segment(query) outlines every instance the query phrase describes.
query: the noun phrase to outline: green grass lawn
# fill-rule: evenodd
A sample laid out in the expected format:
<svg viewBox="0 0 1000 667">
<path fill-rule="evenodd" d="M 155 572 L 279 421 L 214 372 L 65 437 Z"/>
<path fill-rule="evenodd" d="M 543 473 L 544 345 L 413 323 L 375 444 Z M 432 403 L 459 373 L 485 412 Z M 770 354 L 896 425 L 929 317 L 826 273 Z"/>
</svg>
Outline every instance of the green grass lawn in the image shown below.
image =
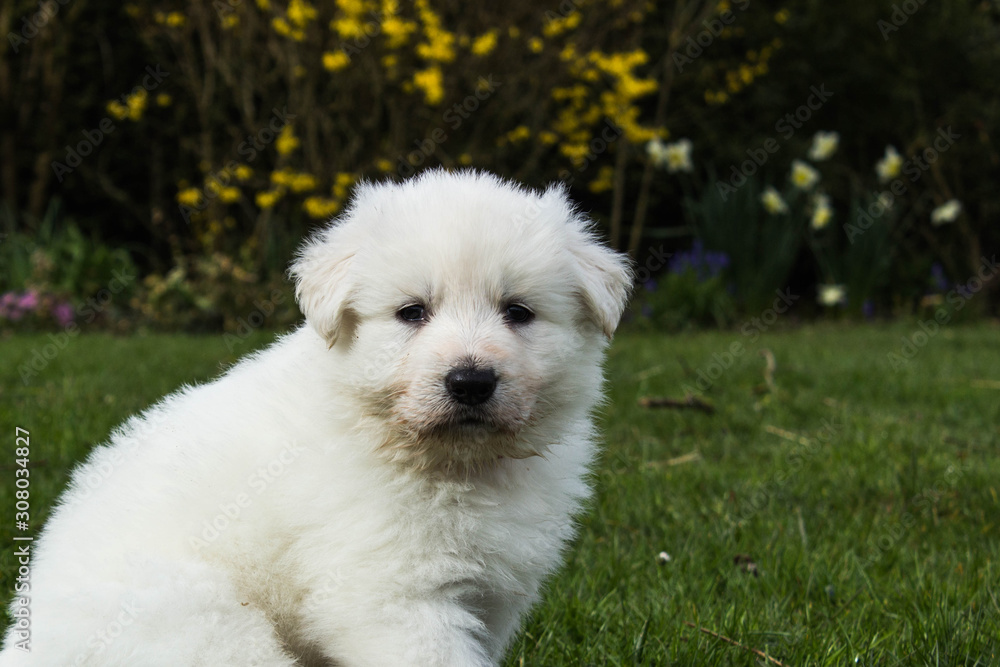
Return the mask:
<svg viewBox="0 0 1000 667">
<path fill-rule="evenodd" d="M 910 324 L 869 327 L 826 325 L 765 334 L 755 341 L 732 331 L 661 337 L 625 332 L 616 337 L 608 366 L 610 400 L 602 415 L 607 448 L 596 472 L 597 495 L 564 566 L 512 648 L 506 665 L 975 665 L 1000 665 L 1000 327 L 988 324 L 941 330 L 901 369 L 892 369 L 888 356 L 919 329 Z M 236 359 L 220 337 L 150 336 L 126 339 L 81 335 L 25 386 L 16 368 L 49 342 L 44 334 L 0 341 L 0 421 L 7 455 L 0 465 L 0 589 L 9 598 L 15 564 L 12 556 L 15 426 L 31 431 L 32 532 L 36 533 L 73 465 L 118 422 L 183 383 L 208 379 Z M 648 396 L 680 397 L 700 380 L 714 411 L 642 408 L 638 399 Z M 771 385 L 766 382 L 761 348 L 772 351 L 776 364 Z M 729 364 L 724 354 L 737 341 L 746 350 Z M 240 354 L 268 340 L 258 335 L 235 351 Z"/>
</svg>

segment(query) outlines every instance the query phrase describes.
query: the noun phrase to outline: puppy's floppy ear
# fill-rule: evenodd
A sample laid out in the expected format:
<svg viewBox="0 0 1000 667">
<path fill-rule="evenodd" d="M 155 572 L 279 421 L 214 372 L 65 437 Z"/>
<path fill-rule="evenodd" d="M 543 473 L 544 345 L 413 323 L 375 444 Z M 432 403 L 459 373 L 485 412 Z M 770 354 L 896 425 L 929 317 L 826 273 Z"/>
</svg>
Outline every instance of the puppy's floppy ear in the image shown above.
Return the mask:
<svg viewBox="0 0 1000 667">
<path fill-rule="evenodd" d="M 355 248 L 349 237 L 345 222 L 335 223 L 307 239 L 300 248 L 296 259 L 288 270 L 296 285 L 296 299 L 308 322 L 331 347 L 335 344 L 343 329 L 353 287 L 350 270 Z"/>
<path fill-rule="evenodd" d="M 633 277 L 632 263 L 628 256 L 613 250 L 602 243 L 594 231 L 592 222 L 574 210 L 564 186 L 551 188 L 544 194 L 543 199 L 558 198 L 570 215 L 571 238 L 569 249 L 576 262 L 577 278 L 580 292 L 589 316 L 602 330 L 609 340 L 612 336 L 623 313 L 632 287 Z"/>
<path fill-rule="evenodd" d="M 579 263 L 578 279 L 580 283 L 582 297 L 591 317 L 603 331 L 607 338 L 611 338 L 618 325 L 625 308 L 631 288 L 633 274 L 630 262 L 626 256 L 612 250 L 601 243 L 591 231 L 584 230 L 579 239 L 574 242 L 571 250 Z"/>
</svg>

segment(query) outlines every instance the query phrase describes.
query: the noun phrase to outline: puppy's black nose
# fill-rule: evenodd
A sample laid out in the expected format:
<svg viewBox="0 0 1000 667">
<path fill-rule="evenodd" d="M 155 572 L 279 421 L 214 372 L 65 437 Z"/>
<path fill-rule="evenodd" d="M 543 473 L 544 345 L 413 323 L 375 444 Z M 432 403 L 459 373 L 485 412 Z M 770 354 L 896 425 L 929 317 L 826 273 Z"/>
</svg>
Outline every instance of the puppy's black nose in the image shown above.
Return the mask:
<svg viewBox="0 0 1000 667">
<path fill-rule="evenodd" d="M 484 403 L 493 395 L 497 382 L 497 377 L 492 369 L 483 370 L 471 368 L 458 368 L 450 371 L 445 378 L 445 385 L 448 392 L 457 402 L 467 405 L 478 405 Z"/>
</svg>

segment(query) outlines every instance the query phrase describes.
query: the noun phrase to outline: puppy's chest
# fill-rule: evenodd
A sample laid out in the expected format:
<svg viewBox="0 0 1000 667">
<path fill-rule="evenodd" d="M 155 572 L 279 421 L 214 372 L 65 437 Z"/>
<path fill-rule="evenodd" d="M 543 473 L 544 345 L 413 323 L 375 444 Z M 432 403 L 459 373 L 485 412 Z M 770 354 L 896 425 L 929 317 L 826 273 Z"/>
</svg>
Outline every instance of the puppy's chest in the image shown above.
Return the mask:
<svg viewBox="0 0 1000 667">
<path fill-rule="evenodd" d="M 560 513 L 554 508 L 560 505 L 547 503 L 536 496 L 491 491 L 485 492 L 474 488 L 447 491 L 406 507 L 401 518 L 412 526 L 409 545 L 415 550 L 414 558 L 430 561 L 450 561 L 461 568 L 462 564 L 472 570 L 480 569 L 489 577 L 491 570 L 500 569 L 505 576 L 522 569 L 530 569 L 555 557 L 572 533 L 572 519 L 568 512 Z"/>
</svg>

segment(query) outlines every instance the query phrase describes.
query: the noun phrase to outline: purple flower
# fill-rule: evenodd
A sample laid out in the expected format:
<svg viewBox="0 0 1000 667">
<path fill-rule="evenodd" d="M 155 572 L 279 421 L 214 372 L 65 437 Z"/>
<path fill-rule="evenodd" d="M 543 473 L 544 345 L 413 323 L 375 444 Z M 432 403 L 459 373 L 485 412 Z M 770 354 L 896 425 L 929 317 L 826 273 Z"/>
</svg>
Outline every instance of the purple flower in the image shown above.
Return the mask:
<svg viewBox="0 0 1000 667">
<path fill-rule="evenodd" d="M 644 289 L 648 292 L 655 292 L 657 287 L 657 281 L 654 279 L 648 279 L 643 285 Z"/>
<path fill-rule="evenodd" d="M 862 312 L 864 317 L 869 320 L 874 319 L 875 311 L 874 302 L 870 299 L 866 299 L 862 305 Z"/>
<path fill-rule="evenodd" d="M 727 254 L 723 252 L 705 251 L 702 240 L 695 238 L 689 251 L 678 253 L 671 258 L 668 267 L 668 271 L 673 274 L 683 274 L 689 271 L 693 272 L 699 282 L 703 282 L 719 275 L 729 265 L 730 260 Z"/>
<path fill-rule="evenodd" d="M 38 293 L 34 290 L 28 290 L 19 298 L 18 307 L 25 310 L 32 310 L 38 306 Z"/>
<path fill-rule="evenodd" d="M 52 314 L 61 327 L 65 327 L 73 322 L 75 312 L 73 306 L 68 302 L 61 302 L 52 307 Z"/>
<path fill-rule="evenodd" d="M 948 282 L 944 273 L 944 269 L 940 263 L 934 263 L 931 268 L 931 277 L 935 287 L 939 293 L 945 293 L 948 289 Z"/>
<path fill-rule="evenodd" d="M 6 292 L 0 299 L 0 307 L 8 308 L 13 306 L 18 302 L 18 298 L 15 292 Z"/>
</svg>

